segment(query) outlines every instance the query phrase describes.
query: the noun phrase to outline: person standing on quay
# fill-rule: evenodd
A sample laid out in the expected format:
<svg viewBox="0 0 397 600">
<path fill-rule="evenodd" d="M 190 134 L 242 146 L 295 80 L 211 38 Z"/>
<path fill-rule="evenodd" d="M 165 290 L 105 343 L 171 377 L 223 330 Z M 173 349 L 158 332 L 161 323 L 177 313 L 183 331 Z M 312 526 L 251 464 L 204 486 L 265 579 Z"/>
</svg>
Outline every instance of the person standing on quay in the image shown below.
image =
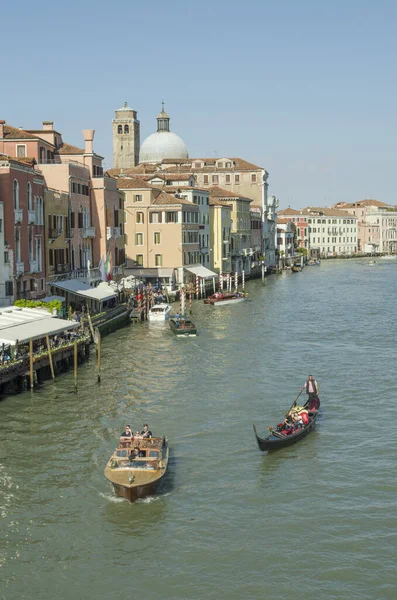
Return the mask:
<svg viewBox="0 0 397 600">
<path fill-rule="evenodd" d="M 308 410 L 317 410 L 320 405 L 320 401 L 318 397 L 318 382 L 314 379 L 312 375 L 309 375 L 307 380 L 303 386 L 302 391 L 305 390 L 308 396 Z"/>
</svg>

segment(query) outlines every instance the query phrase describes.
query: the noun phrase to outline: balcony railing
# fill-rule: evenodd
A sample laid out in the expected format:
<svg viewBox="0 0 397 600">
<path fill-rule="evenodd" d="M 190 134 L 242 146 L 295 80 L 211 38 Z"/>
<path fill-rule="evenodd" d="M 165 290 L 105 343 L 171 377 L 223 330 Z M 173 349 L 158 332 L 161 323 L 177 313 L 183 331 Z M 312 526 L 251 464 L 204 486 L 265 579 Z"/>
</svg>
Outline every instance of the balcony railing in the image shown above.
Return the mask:
<svg viewBox="0 0 397 600">
<path fill-rule="evenodd" d="M 114 230 L 113 233 L 114 237 L 117 238 L 121 236 L 122 235 L 121 231 L 121 227 L 114 227 L 113 230 Z"/>
<path fill-rule="evenodd" d="M 29 267 L 30 273 L 37 273 L 38 271 L 38 261 L 36 260 L 30 260 L 29 263 Z"/>
<path fill-rule="evenodd" d="M 123 273 L 123 266 L 121 265 L 119 266 L 114 266 L 112 270 L 112 275 L 122 275 Z"/>
<path fill-rule="evenodd" d="M 22 223 L 23 217 L 23 210 L 21 209 L 15 209 L 14 213 L 15 215 L 15 224 L 17 224 Z"/>
<path fill-rule="evenodd" d="M 107 240 L 109 240 L 113 237 L 114 233 L 114 228 L 112 227 L 106 227 L 106 236 Z"/>
<path fill-rule="evenodd" d="M 54 274 L 62 274 L 70 272 L 70 264 L 56 264 L 54 268 Z"/>
<path fill-rule="evenodd" d="M 95 237 L 95 227 L 84 227 L 83 232 L 83 238 L 91 238 Z"/>
<path fill-rule="evenodd" d="M 49 229 L 48 237 L 53 240 L 59 237 L 62 233 L 62 229 L 56 228 L 53 228 Z"/>
<path fill-rule="evenodd" d="M 35 224 L 36 218 L 36 214 L 34 210 L 28 210 L 28 224 Z"/>
<path fill-rule="evenodd" d="M 16 275 L 17 277 L 23 275 L 24 273 L 24 263 L 22 262 L 16 262 Z"/>
</svg>

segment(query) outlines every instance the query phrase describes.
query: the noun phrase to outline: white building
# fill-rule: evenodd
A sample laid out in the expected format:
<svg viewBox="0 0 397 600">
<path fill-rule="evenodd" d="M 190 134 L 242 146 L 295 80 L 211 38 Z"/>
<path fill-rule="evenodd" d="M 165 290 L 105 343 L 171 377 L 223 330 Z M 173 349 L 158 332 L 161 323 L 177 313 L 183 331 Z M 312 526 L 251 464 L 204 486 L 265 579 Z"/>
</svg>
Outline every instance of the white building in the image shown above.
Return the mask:
<svg viewBox="0 0 397 600">
<path fill-rule="evenodd" d="M 279 211 L 279 215 L 291 221 L 295 225 L 296 231 L 296 239 L 298 246 L 302 247 L 307 249 L 309 254 L 318 255 L 324 257 L 330 256 L 351 255 L 357 253 L 357 235 L 358 229 L 357 225 L 358 217 L 347 213 L 345 211 L 333 208 L 321 207 L 309 207 L 298 211 L 291 209 L 286 209 Z"/>
<path fill-rule="evenodd" d="M 284 258 L 288 258 L 293 257 L 294 253 L 294 232 L 292 222 L 285 218 L 280 218 L 280 216 L 277 220 L 277 231 L 276 246 L 280 257 Z"/>
</svg>

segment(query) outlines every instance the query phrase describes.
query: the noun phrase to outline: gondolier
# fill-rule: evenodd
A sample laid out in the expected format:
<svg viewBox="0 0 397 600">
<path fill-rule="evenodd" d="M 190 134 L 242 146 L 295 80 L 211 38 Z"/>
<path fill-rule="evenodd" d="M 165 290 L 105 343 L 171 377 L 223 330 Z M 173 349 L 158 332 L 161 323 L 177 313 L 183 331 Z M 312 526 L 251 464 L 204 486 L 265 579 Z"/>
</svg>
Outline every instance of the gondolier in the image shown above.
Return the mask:
<svg viewBox="0 0 397 600">
<path fill-rule="evenodd" d="M 317 410 L 319 406 L 318 391 L 318 382 L 314 379 L 312 375 L 309 375 L 307 380 L 303 386 L 302 391 L 305 390 L 308 396 L 308 400 L 307 404 L 310 410 L 316 409 Z"/>
</svg>

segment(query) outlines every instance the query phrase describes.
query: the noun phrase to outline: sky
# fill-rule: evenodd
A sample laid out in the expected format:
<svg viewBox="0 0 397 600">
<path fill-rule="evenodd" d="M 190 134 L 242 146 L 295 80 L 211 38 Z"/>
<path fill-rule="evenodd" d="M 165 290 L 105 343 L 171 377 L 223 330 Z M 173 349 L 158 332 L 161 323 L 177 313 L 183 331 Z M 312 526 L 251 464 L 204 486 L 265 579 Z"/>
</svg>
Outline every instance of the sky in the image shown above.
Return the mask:
<svg viewBox="0 0 397 600">
<path fill-rule="evenodd" d="M 171 118 L 171 130 L 182 137 L 192 157 L 239 156 L 269 171 L 269 193 L 278 197 L 281 207 L 329 206 L 338 201 L 352 202 L 369 197 L 397 205 L 395 178 L 397 91 L 396 63 L 397 39 L 396 32 L 397 2 L 386 0 L 334 0 L 330 2 L 315 0 L 264 0 L 226 1 L 154 0 L 144 3 L 83 0 L 2 2 L 0 18 L 1 26 L 0 117 L 12 126 L 37 129 L 43 120 L 52 120 L 66 142 L 83 147 L 82 129 L 95 128 L 94 150 L 105 157 L 105 168 L 112 168 L 111 122 L 115 112 L 125 101 L 138 112 L 142 141 L 155 130 L 162 99 Z"/>
</svg>

